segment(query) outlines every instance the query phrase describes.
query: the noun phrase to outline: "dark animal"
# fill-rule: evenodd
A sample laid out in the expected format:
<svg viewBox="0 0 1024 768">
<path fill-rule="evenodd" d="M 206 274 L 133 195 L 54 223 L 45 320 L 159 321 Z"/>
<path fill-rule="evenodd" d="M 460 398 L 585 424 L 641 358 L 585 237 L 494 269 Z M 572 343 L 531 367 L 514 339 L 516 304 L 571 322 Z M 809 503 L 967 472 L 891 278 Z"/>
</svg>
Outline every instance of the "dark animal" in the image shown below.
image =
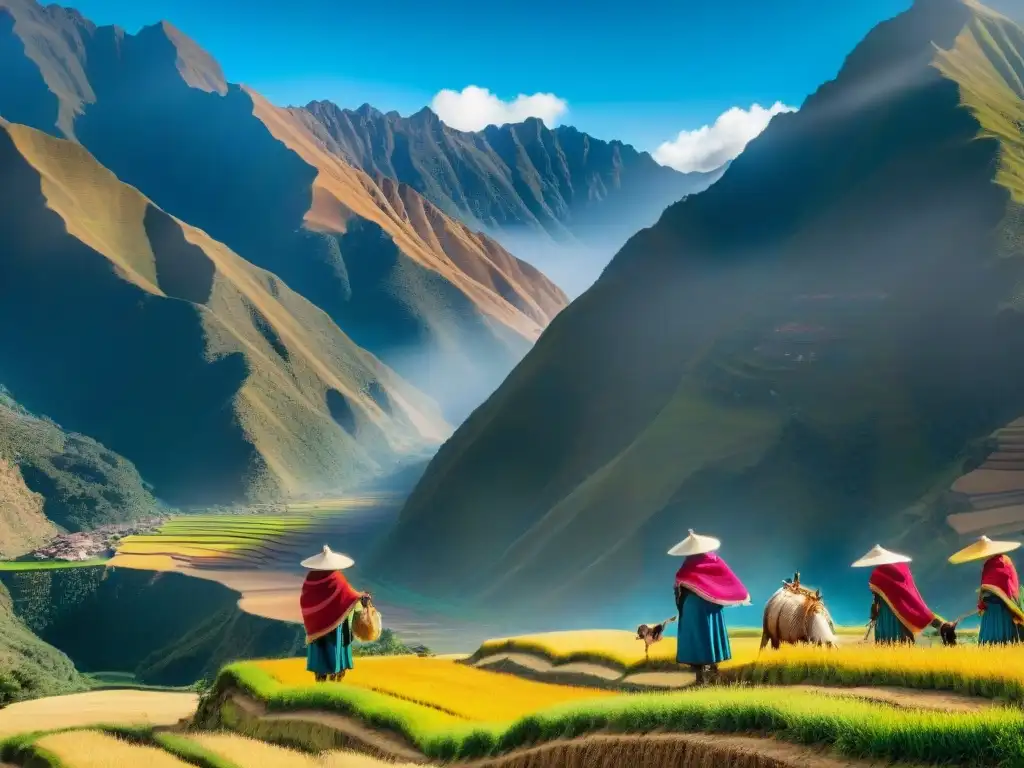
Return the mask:
<svg viewBox="0 0 1024 768">
<path fill-rule="evenodd" d="M 952 622 L 945 622 L 940 625 L 939 629 L 939 633 L 943 646 L 955 646 L 957 642 L 956 628 L 959 620 Z"/>
<path fill-rule="evenodd" d="M 666 626 L 675 621 L 677 617 L 673 616 L 656 625 L 641 624 L 637 627 L 637 639 L 645 641 L 645 658 L 649 658 L 649 649 L 651 645 L 662 640 Z"/>
</svg>

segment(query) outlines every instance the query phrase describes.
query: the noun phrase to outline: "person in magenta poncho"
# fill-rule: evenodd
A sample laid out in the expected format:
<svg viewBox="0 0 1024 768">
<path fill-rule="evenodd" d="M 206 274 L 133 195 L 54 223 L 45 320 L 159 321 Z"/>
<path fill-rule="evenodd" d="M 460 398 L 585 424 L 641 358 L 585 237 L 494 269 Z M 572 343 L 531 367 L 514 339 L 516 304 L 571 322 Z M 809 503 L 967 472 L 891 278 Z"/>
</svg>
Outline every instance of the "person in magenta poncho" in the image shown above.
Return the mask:
<svg viewBox="0 0 1024 768">
<path fill-rule="evenodd" d="M 307 670 L 313 673 L 317 682 L 341 681 L 348 670 L 353 668 L 352 644 L 353 640 L 352 621 L 355 614 L 365 609 L 369 602 L 370 594 L 354 589 L 341 571 L 353 565 L 354 561 L 345 555 L 331 551 L 325 544 L 321 553 L 302 561 L 301 565 L 309 571 L 303 583 L 300 596 L 300 608 L 306 633 L 307 655 Z"/>
<path fill-rule="evenodd" d="M 982 614 L 978 640 L 979 645 L 1004 644 L 1018 644 L 1024 642 L 1024 609 L 1022 605 L 1020 581 L 1015 567 L 1007 553 L 1021 547 L 1020 542 L 994 541 L 983 535 L 979 540 L 951 556 L 949 562 L 957 564 L 985 559 L 979 591 L 978 613 Z"/>
<path fill-rule="evenodd" d="M 874 637 L 877 644 L 900 643 L 915 643 L 915 636 L 930 626 L 939 629 L 948 624 L 927 606 L 916 585 L 908 565 L 911 561 L 910 557 L 890 551 L 877 545 L 851 566 L 856 568 L 873 567 L 869 582 L 869 588 L 873 595 L 870 618 L 874 626 Z"/>
<path fill-rule="evenodd" d="M 718 664 L 731 658 L 731 649 L 726 625 L 722 613 L 723 607 L 751 604 L 748 591 L 724 561 L 715 552 L 721 545 L 716 538 L 698 535 L 690 529 L 688 537 L 671 549 L 668 555 L 686 557 L 675 577 L 675 599 L 679 617 L 677 632 L 677 662 L 689 666 L 695 671 L 698 685 L 705 683 L 707 671 L 717 672 Z"/>
</svg>

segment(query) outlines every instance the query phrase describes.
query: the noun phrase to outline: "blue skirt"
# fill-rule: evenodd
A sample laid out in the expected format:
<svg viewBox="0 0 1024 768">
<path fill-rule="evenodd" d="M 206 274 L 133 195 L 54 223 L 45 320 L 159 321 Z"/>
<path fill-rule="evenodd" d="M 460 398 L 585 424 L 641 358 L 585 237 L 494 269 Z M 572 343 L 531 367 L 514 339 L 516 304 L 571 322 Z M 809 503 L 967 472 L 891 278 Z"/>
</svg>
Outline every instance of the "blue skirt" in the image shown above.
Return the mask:
<svg viewBox="0 0 1024 768">
<path fill-rule="evenodd" d="M 876 643 L 897 643 L 902 642 L 911 643 L 915 642 L 914 636 L 900 621 L 887 603 L 879 599 L 879 613 L 876 621 L 874 635 Z"/>
<path fill-rule="evenodd" d="M 991 595 L 984 596 L 985 610 L 982 616 L 978 640 L 979 644 L 996 644 L 1019 643 L 1024 642 L 1024 628 L 1013 622 L 1013 615 L 1001 600 Z"/>
<path fill-rule="evenodd" d="M 333 631 L 307 645 L 307 670 L 318 675 L 333 675 L 354 667 L 351 646 L 352 639 L 348 619 L 341 624 Z"/>
<path fill-rule="evenodd" d="M 731 659 L 731 648 L 727 630 L 722 613 L 724 607 L 706 601 L 692 593 L 688 593 L 683 601 L 678 623 L 677 636 L 677 662 L 682 664 L 700 666 L 720 663 Z"/>
</svg>

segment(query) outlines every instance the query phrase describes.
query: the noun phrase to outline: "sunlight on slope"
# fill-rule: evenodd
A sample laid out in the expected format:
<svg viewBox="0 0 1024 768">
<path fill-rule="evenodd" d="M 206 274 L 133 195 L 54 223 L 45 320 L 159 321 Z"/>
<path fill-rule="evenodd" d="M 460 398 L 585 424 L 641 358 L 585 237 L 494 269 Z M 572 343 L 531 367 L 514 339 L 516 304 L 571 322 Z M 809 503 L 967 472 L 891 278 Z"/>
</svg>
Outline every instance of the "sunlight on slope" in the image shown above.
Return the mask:
<svg viewBox="0 0 1024 768">
<path fill-rule="evenodd" d="M 0 711 L 0 737 L 34 730 L 43 725 L 47 728 L 65 728 L 96 725 L 108 723 L 133 724 L 172 725 L 194 713 L 198 699 L 196 694 L 181 692 L 165 692 L 138 690 L 103 690 L 37 699 L 11 704 Z"/>
<path fill-rule="evenodd" d="M 982 126 L 981 135 L 999 139 L 1002 148 L 997 181 L 1008 189 L 1017 203 L 1024 204 L 1024 30 L 1013 22 L 978 5 L 973 5 L 974 16 L 971 22 L 958 37 L 952 50 L 937 52 L 936 65 L 943 75 L 959 84 L 963 104 L 973 112 Z"/>
<path fill-rule="evenodd" d="M 148 202 L 137 190 L 123 184 L 109 171 L 97 163 L 83 147 L 72 142 L 60 141 L 25 126 L 9 123 L 0 118 L 0 127 L 5 128 L 20 152 L 37 170 L 42 178 L 42 190 L 50 207 L 64 219 L 69 233 L 111 260 L 124 278 L 150 293 L 163 295 L 157 283 L 155 259 L 143 222 Z"/>
<path fill-rule="evenodd" d="M 249 483 L 254 492 L 287 493 L 338 490 L 390 468 L 397 455 L 418 455 L 442 441 L 450 432 L 435 403 L 349 339 L 321 310 L 293 292 L 271 273 L 258 269 L 201 231 L 164 214 L 135 189 L 121 183 L 80 146 L 25 127 L 0 122 L 25 160 L 40 174 L 48 206 L 64 220 L 69 233 L 108 259 L 121 277 L 152 296 L 180 298 L 196 308 L 206 333 L 207 354 L 211 360 L 241 353 L 249 374 L 231 405 L 266 468 L 255 466 Z M 329 396 L 342 405 L 349 421 L 337 420 L 328 405 Z"/>
<path fill-rule="evenodd" d="M 123 768 L 127 766 L 145 766 L 149 768 L 183 768 L 189 764 L 156 747 L 138 746 L 98 731 L 72 731 L 45 736 L 36 742 L 37 746 L 54 754 L 66 768 Z"/>
<path fill-rule="evenodd" d="M 563 293 L 538 272 L 529 275 L 531 284 L 518 283 L 515 275 L 482 249 L 479 237 L 463 225 L 450 220 L 438 211 L 430 225 L 417 210 L 421 205 L 425 212 L 434 206 L 417 197 L 412 217 L 406 205 L 407 195 L 399 194 L 397 184 L 382 180 L 380 187 L 368 176 L 327 151 L 296 114 L 275 107 L 255 92 L 248 91 L 254 105 L 254 115 L 263 122 L 274 137 L 319 171 L 314 184 L 312 206 L 306 216 L 306 224 L 312 231 L 345 232 L 350 218 L 354 215 L 376 223 L 393 238 L 405 254 L 422 266 L 441 275 L 467 295 L 482 312 L 512 329 L 526 339 L 535 340 L 543 327 L 567 301 Z M 503 298 L 511 292 L 516 295 L 515 303 Z M 471 275 L 462 270 L 470 263 L 474 264 Z M 438 238 L 439 230 L 446 239 L 442 249 Z M 529 312 L 521 311 L 515 304 L 523 304 Z M 481 271 L 480 263 L 491 266 Z M 509 264 L 515 263 L 514 257 L 508 256 Z M 434 240 L 434 247 L 423 239 Z M 520 275 L 530 270 L 523 266 Z"/>
<path fill-rule="evenodd" d="M 610 691 L 545 683 L 475 668 L 446 659 L 411 656 L 357 658 L 354 670 L 349 670 L 342 684 L 371 690 L 429 706 L 460 718 L 479 721 L 508 721 L 557 704 L 605 698 L 621 695 Z M 314 685 L 312 676 L 305 668 L 305 658 L 253 662 L 286 685 Z"/>
</svg>

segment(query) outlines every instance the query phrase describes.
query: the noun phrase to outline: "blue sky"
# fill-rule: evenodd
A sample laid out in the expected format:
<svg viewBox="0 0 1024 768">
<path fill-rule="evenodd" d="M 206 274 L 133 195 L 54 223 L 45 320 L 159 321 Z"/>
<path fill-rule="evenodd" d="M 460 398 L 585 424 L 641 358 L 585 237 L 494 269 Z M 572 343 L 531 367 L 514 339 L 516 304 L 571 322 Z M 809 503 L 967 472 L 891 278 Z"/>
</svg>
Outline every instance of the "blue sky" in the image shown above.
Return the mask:
<svg viewBox="0 0 1024 768">
<path fill-rule="evenodd" d="M 116 23 L 130 31 L 163 18 L 170 21 L 218 58 L 230 80 L 250 85 L 278 104 L 302 104 L 319 97 L 353 108 L 367 101 L 379 108 L 409 114 L 429 104 L 438 91 L 476 85 L 505 100 L 521 94 L 552 93 L 568 105 L 560 120 L 604 139 L 617 138 L 649 151 L 680 133 L 712 122 L 729 107 L 769 106 L 777 101 L 796 107 L 819 83 L 834 76 L 845 56 L 873 25 L 908 8 L 911 0 L 637 0 L 615 3 L 604 0 L 515 0 L 508 2 L 393 0 L 387 2 L 219 0 L 63 0 L 99 24 Z"/>
</svg>

